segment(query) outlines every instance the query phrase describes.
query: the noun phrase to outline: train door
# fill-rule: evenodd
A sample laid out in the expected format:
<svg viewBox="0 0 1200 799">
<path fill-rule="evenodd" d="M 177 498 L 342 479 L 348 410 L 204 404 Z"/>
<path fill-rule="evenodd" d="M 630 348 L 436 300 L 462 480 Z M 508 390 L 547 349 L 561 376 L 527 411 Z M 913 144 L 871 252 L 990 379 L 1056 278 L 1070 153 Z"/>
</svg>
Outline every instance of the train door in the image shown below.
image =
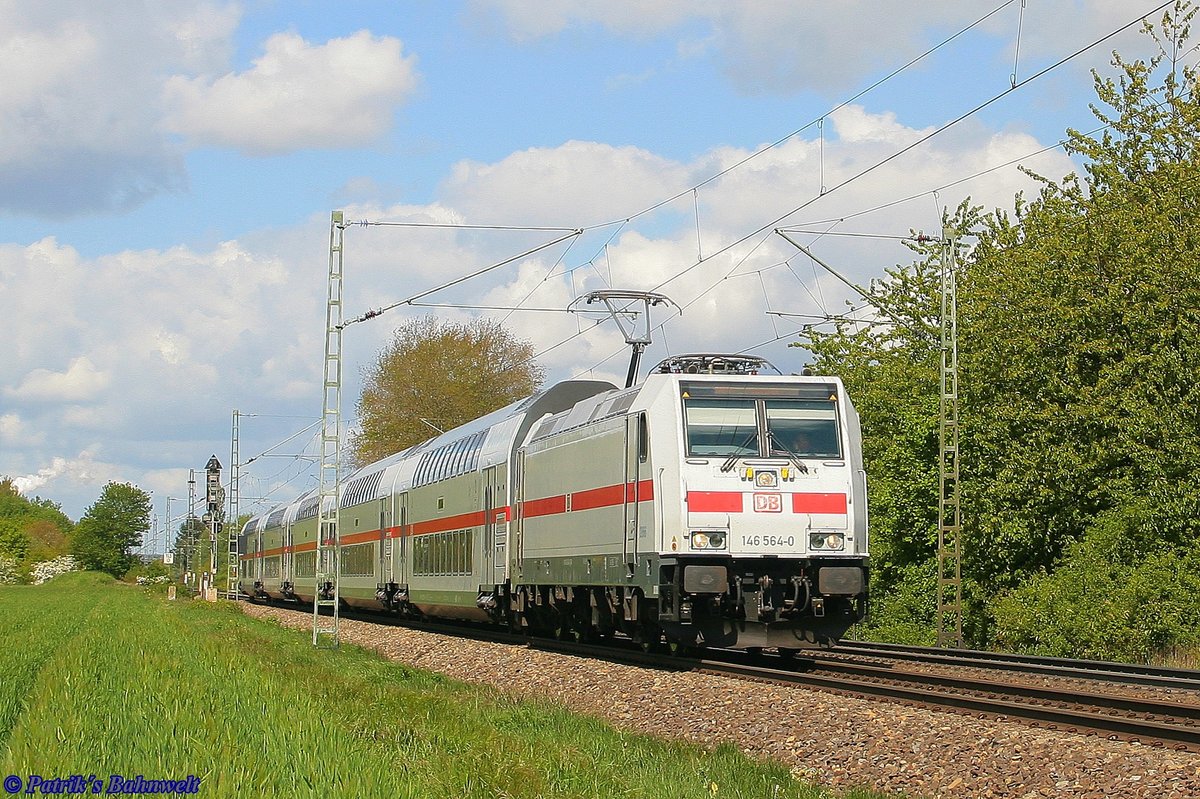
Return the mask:
<svg viewBox="0 0 1200 799">
<path fill-rule="evenodd" d="M 511 527 L 511 545 L 509 549 L 509 558 L 512 565 L 510 571 L 514 583 L 523 583 L 523 528 L 524 514 L 523 509 L 525 450 L 518 450 L 516 455 L 515 468 L 511 477 L 513 481 L 514 517 Z"/>
<path fill-rule="evenodd" d="M 292 525 L 289 523 L 285 523 L 283 528 L 282 543 L 282 553 L 280 557 L 280 578 L 281 584 L 293 582 L 292 562 L 293 556 L 292 552 L 293 542 Z"/>
<path fill-rule="evenodd" d="M 398 524 L 397 529 L 397 536 L 392 540 L 396 542 L 393 549 L 394 556 L 393 565 L 393 579 L 399 585 L 404 586 L 408 584 L 409 567 L 408 558 L 410 543 L 410 531 L 408 525 L 408 493 L 398 495 L 396 511 Z"/>
<path fill-rule="evenodd" d="M 390 506 L 391 497 L 386 497 L 379 500 L 379 511 L 378 566 L 377 570 L 380 584 L 386 584 L 392 581 L 392 538 L 389 531 L 391 519 Z"/>
<path fill-rule="evenodd" d="M 643 413 L 626 416 L 625 517 L 625 527 L 623 539 L 623 556 L 628 570 L 632 575 L 637 559 L 637 548 L 640 523 L 640 507 L 643 480 L 648 469 L 646 415 Z"/>
<path fill-rule="evenodd" d="M 482 563 L 480 571 L 480 582 L 494 581 L 495 567 L 500 560 L 500 554 L 496 545 L 496 518 L 497 492 L 496 465 L 483 470 L 482 475 L 483 507 L 484 511 L 483 534 L 483 539 L 481 547 Z"/>
<path fill-rule="evenodd" d="M 251 562 L 251 571 L 250 578 L 256 581 L 262 581 L 263 563 L 263 558 L 262 554 L 263 547 L 261 530 L 256 529 L 250 540 L 253 542 L 251 546 L 255 555 Z"/>
<path fill-rule="evenodd" d="M 498 585 L 505 583 L 508 577 L 507 564 L 508 541 L 511 513 L 508 503 L 508 496 L 505 485 L 507 465 L 501 464 L 492 468 L 493 473 L 491 477 L 493 509 L 493 564 L 494 570 L 493 582 Z"/>
</svg>

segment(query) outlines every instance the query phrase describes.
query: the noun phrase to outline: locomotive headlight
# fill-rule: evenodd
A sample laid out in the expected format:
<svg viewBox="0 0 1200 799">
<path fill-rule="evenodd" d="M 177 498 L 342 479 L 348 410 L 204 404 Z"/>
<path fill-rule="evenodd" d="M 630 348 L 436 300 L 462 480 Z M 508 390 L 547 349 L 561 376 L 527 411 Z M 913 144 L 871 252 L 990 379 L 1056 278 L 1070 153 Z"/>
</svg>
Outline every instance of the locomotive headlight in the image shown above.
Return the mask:
<svg viewBox="0 0 1200 799">
<path fill-rule="evenodd" d="M 694 550 L 702 549 L 713 550 L 720 550 L 725 549 L 726 543 L 726 536 L 724 532 L 716 531 L 709 532 L 693 531 L 691 538 L 691 548 Z"/>
<path fill-rule="evenodd" d="M 809 548 L 815 550 L 843 550 L 845 543 L 844 534 L 835 532 L 812 532 L 809 537 Z"/>
</svg>

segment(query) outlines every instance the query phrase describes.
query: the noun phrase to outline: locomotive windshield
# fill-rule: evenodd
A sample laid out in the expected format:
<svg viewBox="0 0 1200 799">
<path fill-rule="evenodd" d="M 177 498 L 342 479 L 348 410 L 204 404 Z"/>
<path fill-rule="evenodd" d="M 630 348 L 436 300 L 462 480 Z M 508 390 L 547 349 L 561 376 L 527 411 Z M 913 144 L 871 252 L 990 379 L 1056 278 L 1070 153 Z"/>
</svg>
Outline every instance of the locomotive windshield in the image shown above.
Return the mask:
<svg viewBox="0 0 1200 799">
<path fill-rule="evenodd" d="M 839 459 L 843 457 L 837 419 L 836 392 L 832 386 L 808 385 L 800 387 L 727 386 L 709 383 L 684 385 L 683 402 L 688 456 L 704 457 L 789 457 Z"/>
<path fill-rule="evenodd" d="M 771 457 L 827 458 L 838 459 L 842 458 L 837 431 L 835 402 L 827 400 L 765 400 L 765 411 Z"/>
<path fill-rule="evenodd" d="M 702 456 L 754 456 L 759 455 L 756 401 L 747 399 L 708 399 L 698 398 L 685 400 L 687 416 L 688 454 Z"/>
</svg>

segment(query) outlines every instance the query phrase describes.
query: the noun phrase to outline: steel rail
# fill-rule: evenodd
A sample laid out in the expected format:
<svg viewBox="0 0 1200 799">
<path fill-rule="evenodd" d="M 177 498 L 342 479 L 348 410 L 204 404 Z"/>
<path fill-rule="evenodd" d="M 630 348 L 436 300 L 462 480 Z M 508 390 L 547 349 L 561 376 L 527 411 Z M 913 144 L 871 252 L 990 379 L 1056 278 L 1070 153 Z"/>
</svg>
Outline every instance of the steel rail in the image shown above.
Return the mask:
<svg viewBox="0 0 1200 799">
<path fill-rule="evenodd" d="M 1200 705 L 1164 700 L 1075 689 L 1067 690 L 1024 683 L 1003 682 L 986 678 L 967 677 L 891 668 L 883 666 L 816 659 L 819 670 L 856 678 L 902 681 L 906 683 L 981 692 L 987 694 L 1016 696 L 1033 700 L 1116 710 L 1126 713 L 1200 721 Z M 1196 727 L 1193 734 L 1200 736 L 1200 727 Z"/>
<path fill-rule="evenodd" d="M 1015 698 L 1002 699 L 983 695 L 955 693 L 933 689 L 926 685 L 908 685 L 895 681 L 870 680 L 852 676 L 797 672 L 745 664 L 732 664 L 724 661 L 700 660 L 695 671 L 722 676 L 731 676 L 792 686 L 797 685 L 830 689 L 839 692 L 881 697 L 927 705 L 936 705 L 992 715 L 1007 719 L 1031 720 L 1070 732 L 1100 732 L 1144 742 L 1159 742 L 1182 751 L 1200 751 L 1200 727 L 1176 723 L 1170 719 L 1121 716 L 1072 708 L 1034 704 Z M 1000 689 L 1011 696 L 1013 686 L 997 683 Z"/>
<path fill-rule="evenodd" d="M 1082 660 L 991 652 L 979 650 L 952 650 L 930 647 L 920 647 L 844 640 L 827 652 L 851 654 L 860 657 L 874 657 L 961 666 L 967 666 L 1033 674 L 1188 690 L 1200 690 L 1200 671 L 1104 661 Z"/>
</svg>

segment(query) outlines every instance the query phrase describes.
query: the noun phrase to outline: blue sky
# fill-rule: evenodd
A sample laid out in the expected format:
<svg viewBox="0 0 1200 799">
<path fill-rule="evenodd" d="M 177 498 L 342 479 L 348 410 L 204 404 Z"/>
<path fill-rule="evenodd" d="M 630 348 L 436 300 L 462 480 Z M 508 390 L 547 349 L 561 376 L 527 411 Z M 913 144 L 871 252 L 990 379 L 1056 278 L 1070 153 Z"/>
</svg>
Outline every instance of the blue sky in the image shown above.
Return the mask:
<svg viewBox="0 0 1200 799">
<path fill-rule="evenodd" d="M 168 496 L 183 496 L 188 467 L 201 468 L 212 452 L 227 462 L 231 411 L 261 414 L 242 423 L 242 459 L 266 450 L 318 416 L 329 213 L 344 207 L 348 219 L 578 227 L 586 233 L 430 299 L 463 303 L 560 307 L 591 289 L 661 287 L 687 310 L 667 324 L 646 360 L 684 349 L 735 351 L 778 337 L 760 350 L 788 372 L 803 365 L 803 351 L 786 347 L 790 323 L 765 311 L 830 312 L 844 307 L 845 290 L 768 231 L 789 209 L 807 206 L 782 224 L 867 233 L 938 232 L 939 209 L 969 196 L 990 207 L 1006 207 L 1031 183 L 1011 166 L 933 194 L 933 190 L 1014 159 L 1055 178 L 1074 167 L 1061 150 L 1035 155 L 1072 127 L 1091 129 L 1092 69 L 1106 71 L 1111 50 L 1147 58 L 1149 42 L 1131 32 L 1106 41 L 881 168 L 855 177 L 939 127 L 1021 81 L 1160 5 L 1122 0 L 1038 2 L 820 2 L 480 0 L 398 3 L 164 2 L 82 5 L 52 0 L 36 4 L 7 3 L 0 26 L 0 204 L 0 331 L 12 346 L 0 365 L 0 471 L 78 517 L 108 479 L 130 481 L 154 491 L 160 517 Z M 549 233 L 351 227 L 347 232 L 347 315 L 403 298 L 549 241 Z M 535 344 L 552 379 L 623 376 L 625 355 L 611 324 L 574 337 L 585 323 L 567 314 L 513 313 L 506 322 Z M 895 241 L 806 236 L 815 250 L 864 283 L 908 255 Z M 346 335 L 347 411 L 351 424 L 359 371 L 400 322 L 428 310 L 405 306 Z M 284 457 L 252 463 L 242 495 L 278 499 L 306 487 L 307 462 Z M 827 112 L 912 58 L 992 11 L 989 19 L 833 115 Z M 797 129 L 779 146 L 691 193 L 705 179 Z M 680 199 L 624 225 L 598 227 L 678 194 Z M 295 454 L 311 437 L 302 436 L 278 454 Z M 473 312 L 438 308 L 448 318 L 467 319 Z M 916 199 L 862 215 L 912 194 Z"/>
</svg>

